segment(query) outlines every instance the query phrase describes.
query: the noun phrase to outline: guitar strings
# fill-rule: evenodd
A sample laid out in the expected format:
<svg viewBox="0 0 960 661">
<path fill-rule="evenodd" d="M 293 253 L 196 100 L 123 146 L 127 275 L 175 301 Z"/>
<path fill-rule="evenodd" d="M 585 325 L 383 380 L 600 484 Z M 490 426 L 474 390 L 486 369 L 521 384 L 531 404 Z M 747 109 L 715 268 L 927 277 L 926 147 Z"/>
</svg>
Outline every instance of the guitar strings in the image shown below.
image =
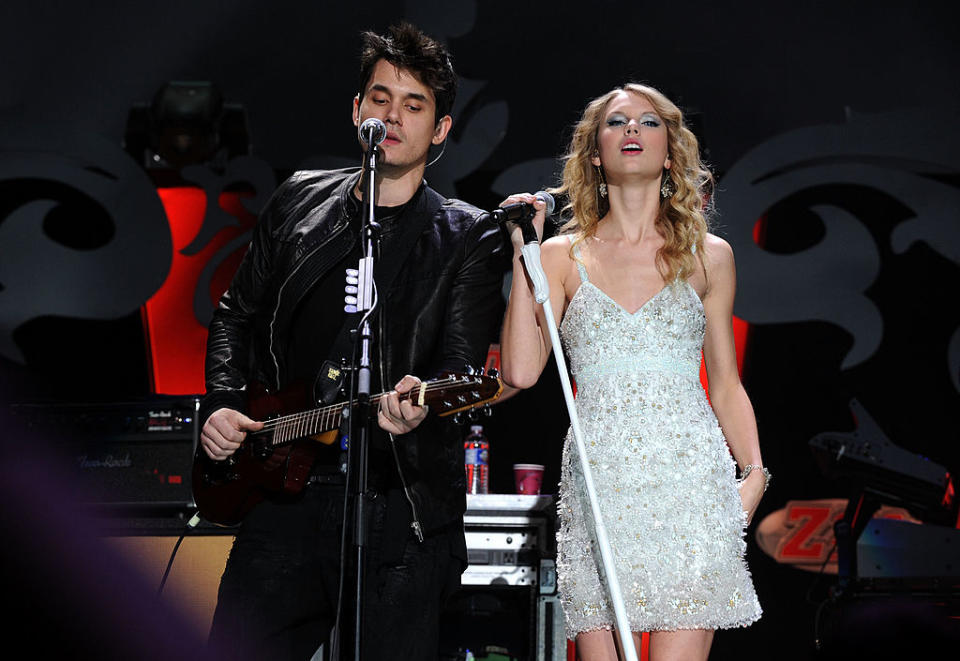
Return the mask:
<svg viewBox="0 0 960 661">
<path fill-rule="evenodd" d="M 344 406 L 336 404 L 307 411 L 300 412 L 265 421 L 264 428 L 257 433 L 283 425 L 296 423 L 305 419 L 339 415 L 342 411 Z M 436 382 L 428 385 L 425 389 L 426 393 L 446 388 L 451 383 L 445 382 Z M 371 403 L 378 403 L 384 392 L 371 397 Z M 404 399 L 410 399 L 416 394 L 414 391 L 413 395 L 409 393 L 404 394 Z"/>
<path fill-rule="evenodd" d="M 276 418 L 265 422 L 265 426 L 273 427 L 302 417 L 307 417 L 319 415 L 325 415 L 329 413 L 339 413 L 343 410 L 344 406 L 340 404 L 331 405 Z M 452 384 L 449 382 L 434 382 L 427 385 L 425 391 L 430 392 L 445 388 Z M 379 402 L 385 393 L 380 393 L 371 397 L 371 403 Z M 405 399 L 411 399 L 419 391 L 412 391 L 401 396 Z"/>
<path fill-rule="evenodd" d="M 280 440 L 274 439 L 273 444 L 277 444 L 316 432 L 316 430 L 311 430 L 308 423 L 325 425 L 334 422 L 343 410 L 344 406 L 337 404 L 332 405 L 281 417 L 266 421 L 262 429 L 251 433 L 257 435 L 276 430 L 285 431 L 294 431 L 292 435 L 282 434 Z M 454 379 L 429 382 L 424 389 L 424 393 L 443 389 L 461 382 Z M 371 403 L 378 403 L 385 393 L 381 393 L 371 397 Z M 404 394 L 403 398 L 409 400 L 420 391 L 415 390 Z M 477 385 L 473 383 L 469 385 Z"/>
</svg>

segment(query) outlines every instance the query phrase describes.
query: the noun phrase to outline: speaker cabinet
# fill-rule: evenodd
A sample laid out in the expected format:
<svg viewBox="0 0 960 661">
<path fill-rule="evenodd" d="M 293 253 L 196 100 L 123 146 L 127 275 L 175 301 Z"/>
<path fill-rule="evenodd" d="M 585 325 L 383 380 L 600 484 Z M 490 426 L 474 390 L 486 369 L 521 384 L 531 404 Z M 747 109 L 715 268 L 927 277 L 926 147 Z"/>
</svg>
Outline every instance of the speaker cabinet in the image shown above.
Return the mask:
<svg viewBox="0 0 960 661">
<path fill-rule="evenodd" d="M 191 476 L 194 450 L 198 439 L 197 413 L 199 397 L 157 397 L 150 400 L 109 403 L 18 404 L 11 409 L 22 420 L 28 431 L 43 438 L 55 452 L 64 473 L 71 477 L 75 501 L 110 509 L 147 510 L 186 510 L 193 507 Z"/>
<path fill-rule="evenodd" d="M 186 616 L 185 619 L 195 625 L 197 633 L 205 638 L 209 631 L 216 603 L 219 584 L 234 537 L 228 535 L 193 535 L 185 538 L 181 544 L 161 594 L 161 600 Z M 159 589 L 172 551 L 177 540 L 176 536 L 139 536 L 111 536 L 103 538 L 105 544 L 125 559 L 130 567 L 139 572 L 150 586 Z"/>
</svg>

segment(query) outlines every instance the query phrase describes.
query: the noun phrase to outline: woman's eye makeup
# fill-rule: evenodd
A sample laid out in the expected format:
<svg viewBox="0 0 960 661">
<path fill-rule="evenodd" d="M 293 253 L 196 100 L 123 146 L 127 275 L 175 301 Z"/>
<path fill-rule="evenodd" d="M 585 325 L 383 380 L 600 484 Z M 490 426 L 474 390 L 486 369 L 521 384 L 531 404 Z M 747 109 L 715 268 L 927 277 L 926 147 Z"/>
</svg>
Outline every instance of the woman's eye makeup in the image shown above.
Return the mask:
<svg viewBox="0 0 960 661">
<path fill-rule="evenodd" d="M 639 124 L 649 127 L 654 128 L 661 126 L 662 123 L 658 116 L 650 114 L 644 114 L 639 120 Z M 621 126 L 626 125 L 629 121 L 625 115 L 615 114 L 607 118 L 606 122 L 607 126 Z"/>
</svg>

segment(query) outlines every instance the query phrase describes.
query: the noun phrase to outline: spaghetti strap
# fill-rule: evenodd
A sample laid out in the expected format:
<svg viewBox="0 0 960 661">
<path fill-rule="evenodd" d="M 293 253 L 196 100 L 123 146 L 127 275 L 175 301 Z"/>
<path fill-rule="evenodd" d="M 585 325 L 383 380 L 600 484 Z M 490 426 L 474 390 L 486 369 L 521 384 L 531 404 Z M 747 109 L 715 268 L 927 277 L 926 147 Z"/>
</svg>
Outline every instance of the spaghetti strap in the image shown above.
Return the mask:
<svg viewBox="0 0 960 661">
<path fill-rule="evenodd" d="M 579 245 L 573 245 L 573 252 L 577 265 L 578 270 L 582 283 L 589 282 L 589 281 L 585 267 L 583 263 Z M 571 234 L 567 236 L 572 245 L 574 240 L 574 235 Z"/>
</svg>

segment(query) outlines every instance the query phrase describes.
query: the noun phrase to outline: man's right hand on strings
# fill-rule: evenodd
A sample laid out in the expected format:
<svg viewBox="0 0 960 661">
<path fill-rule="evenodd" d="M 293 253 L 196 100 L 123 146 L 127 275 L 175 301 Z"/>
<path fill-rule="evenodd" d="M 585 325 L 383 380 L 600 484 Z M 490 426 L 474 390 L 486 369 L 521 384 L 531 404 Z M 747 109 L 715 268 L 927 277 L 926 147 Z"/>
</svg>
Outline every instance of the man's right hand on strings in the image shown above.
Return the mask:
<svg viewBox="0 0 960 661">
<path fill-rule="evenodd" d="M 238 411 L 227 408 L 220 408 L 210 415 L 202 428 L 200 442 L 208 457 L 217 461 L 224 460 L 233 454 L 240 446 L 248 431 L 259 431 L 265 426 L 263 422 L 255 421 Z"/>
</svg>

